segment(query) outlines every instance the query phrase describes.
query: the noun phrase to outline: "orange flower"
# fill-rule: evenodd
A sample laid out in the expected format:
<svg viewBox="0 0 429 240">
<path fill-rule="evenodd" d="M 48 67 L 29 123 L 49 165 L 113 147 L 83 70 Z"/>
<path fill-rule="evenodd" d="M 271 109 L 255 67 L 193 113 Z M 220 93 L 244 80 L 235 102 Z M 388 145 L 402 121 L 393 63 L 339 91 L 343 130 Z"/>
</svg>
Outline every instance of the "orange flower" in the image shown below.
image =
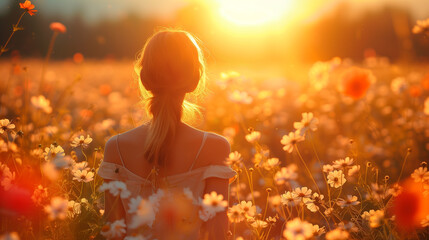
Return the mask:
<svg viewBox="0 0 429 240">
<path fill-rule="evenodd" d="M 100 84 L 99 90 L 100 94 L 104 96 L 108 96 L 111 93 L 112 89 L 110 85 L 106 84 L 102 84 L 101 86 Z"/>
<path fill-rule="evenodd" d="M 423 89 L 428 90 L 429 90 L 429 74 L 425 74 L 427 75 L 423 78 L 422 83 Z"/>
<path fill-rule="evenodd" d="M 356 100 L 362 98 L 366 93 L 371 84 L 375 79 L 370 70 L 354 67 L 347 70 L 341 77 L 342 81 L 342 89 L 344 94 Z"/>
<path fill-rule="evenodd" d="M 394 199 L 393 203 L 392 212 L 396 217 L 396 221 L 398 226 L 401 230 L 408 231 L 412 230 L 419 227 L 421 220 L 425 218 L 429 213 L 429 205 L 427 204 L 429 200 L 429 196 L 425 196 L 421 189 L 422 188 L 421 184 L 416 184 L 412 179 L 407 179 L 403 185 L 403 191 Z"/>
<path fill-rule="evenodd" d="M 75 63 L 79 63 L 78 64 L 83 62 L 84 61 L 84 57 L 83 54 L 78 52 L 79 53 L 75 53 L 73 56 L 73 60 Z"/>
<path fill-rule="evenodd" d="M 414 85 L 409 88 L 409 92 L 412 97 L 416 97 L 416 98 L 421 96 L 422 94 L 422 88 L 421 90 L 420 86 L 416 85 Z"/>
<path fill-rule="evenodd" d="M 64 33 L 66 32 L 66 28 L 62 23 L 58 22 L 52 22 L 50 25 L 50 29 L 55 32 Z"/>
<path fill-rule="evenodd" d="M 38 10 L 33 9 L 36 7 L 31 3 L 32 2 L 27 0 L 23 3 L 19 3 L 20 7 L 21 8 L 28 12 L 31 15 L 29 16 L 33 16 Z"/>
</svg>

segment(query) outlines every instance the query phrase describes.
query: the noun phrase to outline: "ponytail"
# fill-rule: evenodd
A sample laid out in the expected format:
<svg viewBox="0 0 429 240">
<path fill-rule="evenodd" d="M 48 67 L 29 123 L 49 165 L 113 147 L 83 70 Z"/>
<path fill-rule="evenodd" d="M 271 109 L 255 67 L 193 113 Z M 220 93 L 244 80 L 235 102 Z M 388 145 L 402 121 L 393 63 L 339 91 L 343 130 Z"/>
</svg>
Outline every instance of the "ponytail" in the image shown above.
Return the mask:
<svg viewBox="0 0 429 240">
<path fill-rule="evenodd" d="M 152 117 L 147 135 L 146 142 L 143 149 L 144 156 L 150 163 L 154 163 L 158 166 L 165 163 L 166 155 L 167 151 L 171 144 L 171 143 L 175 136 L 177 124 L 179 123 L 182 113 L 182 105 L 183 99 L 166 94 L 156 94 L 149 99 L 147 107 Z"/>
</svg>

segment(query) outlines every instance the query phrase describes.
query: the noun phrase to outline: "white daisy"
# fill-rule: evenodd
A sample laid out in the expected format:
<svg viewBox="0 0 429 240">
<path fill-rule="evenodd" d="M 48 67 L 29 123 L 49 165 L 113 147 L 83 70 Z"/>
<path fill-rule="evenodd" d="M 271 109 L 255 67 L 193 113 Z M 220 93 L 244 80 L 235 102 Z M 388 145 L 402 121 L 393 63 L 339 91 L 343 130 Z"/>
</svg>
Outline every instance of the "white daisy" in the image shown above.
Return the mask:
<svg viewBox="0 0 429 240">
<path fill-rule="evenodd" d="M 334 161 L 333 163 L 333 167 L 336 169 L 345 169 L 345 168 L 350 166 L 352 165 L 354 161 L 353 158 L 346 157 L 345 159 L 339 159 Z"/>
<path fill-rule="evenodd" d="M 348 240 L 350 235 L 349 232 L 348 232 L 341 228 L 337 228 L 333 230 L 328 232 L 325 237 L 326 237 L 326 240 Z"/>
<path fill-rule="evenodd" d="M 77 180 L 79 182 L 89 182 L 93 180 L 94 174 L 92 171 L 82 170 L 77 170 L 73 172 L 73 180 Z"/>
<path fill-rule="evenodd" d="M 231 166 L 238 165 L 240 164 L 243 159 L 242 158 L 241 154 L 239 152 L 235 151 L 233 152 L 231 152 L 228 157 L 225 162 L 226 164 Z"/>
<path fill-rule="evenodd" d="M 281 195 L 281 202 L 283 205 L 294 206 L 299 202 L 298 198 L 295 197 L 292 193 L 293 192 L 288 191 Z"/>
<path fill-rule="evenodd" d="M 335 170 L 331 172 L 330 172 L 327 177 L 328 181 L 328 185 L 329 183 L 331 187 L 337 188 L 342 186 L 346 181 L 346 180 L 342 171 L 343 170 Z"/>
<path fill-rule="evenodd" d="M 296 218 L 292 220 L 287 222 L 285 230 L 283 232 L 283 236 L 288 240 L 300 240 L 311 239 L 313 236 L 313 225 L 309 223 L 306 221 L 302 221 L 298 218 Z"/>
<path fill-rule="evenodd" d="M 8 131 L 10 131 L 14 129 L 15 127 L 15 125 L 10 122 L 9 119 L 1 119 L 0 122 L 0 134 L 2 134 Z"/>
<path fill-rule="evenodd" d="M 297 178 L 297 174 L 292 167 L 283 167 L 274 175 L 274 179 L 277 185 L 283 184 L 287 181 L 294 180 Z"/>
<path fill-rule="evenodd" d="M 259 141 L 260 137 L 261 137 L 261 133 L 258 131 L 252 131 L 252 132 L 248 134 L 245 136 L 246 140 L 250 143 L 254 143 L 258 141 Z"/>
<path fill-rule="evenodd" d="M 52 113 L 52 108 L 50 105 L 50 101 L 43 96 L 44 95 L 40 95 L 36 97 L 36 96 L 31 97 L 31 102 L 33 106 L 37 109 L 39 109 L 48 114 Z"/>
<path fill-rule="evenodd" d="M 1 188 L 2 186 L 4 190 L 7 191 L 12 187 L 12 181 L 16 180 L 15 179 L 15 172 L 10 171 L 9 167 L 6 164 L 0 163 L 0 182 Z"/>
<path fill-rule="evenodd" d="M 128 191 L 125 183 L 120 181 L 111 181 L 108 183 L 104 183 L 100 186 L 99 191 L 104 191 L 108 190 L 111 195 L 116 196 L 120 195 L 120 197 L 124 199 L 128 198 L 131 194 L 130 191 Z"/>
<path fill-rule="evenodd" d="M 304 135 L 305 133 L 306 132 L 310 130 L 312 131 L 316 131 L 318 126 L 319 120 L 313 116 L 313 113 L 309 112 L 310 113 L 304 112 L 306 113 L 302 113 L 302 118 L 301 122 L 294 122 L 294 128 L 301 133 L 300 134 L 300 135 Z"/>
<path fill-rule="evenodd" d="M 153 205 L 149 200 L 143 199 L 139 196 L 138 197 L 130 199 L 129 208 L 128 212 L 132 214 L 133 214 L 129 228 L 131 229 L 135 229 L 140 227 L 141 226 L 146 225 L 150 227 L 152 227 L 152 225 L 155 219 L 156 214 L 156 210 L 155 210 Z"/>
<path fill-rule="evenodd" d="M 348 194 L 346 199 L 339 199 L 337 203 L 337 205 L 341 207 L 342 208 L 350 206 L 354 206 L 359 204 L 360 202 L 356 200 L 359 199 L 355 196 L 349 195 Z"/>
<path fill-rule="evenodd" d="M 212 191 L 209 195 L 208 193 L 204 195 L 204 199 L 202 201 L 202 210 L 200 214 L 201 216 L 202 214 L 205 219 L 208 215 L 208 219 L 209 219 L 215 216 L 217 212 L 219 212 L 224 211 L 227 206 L 227 201 L 223 200 L 223 195 L 219 194 L 219 195 L 214 191 Z"/>
<path fill-rule="evenodd" d="M 86 138 L 82 135 L 78 136 L 80 137 L 75 137 L 70 145 L 74 148 L 79 147 L 86 148 L 93 140 L 88 134 Z"/>
<path fill-rule="evenodd" d="M 68 200 L 61 197 L 53 197 L 51 200 L 51 201 L 50 205 L 46 205 L 44 208 L 45 212 L 50 216 L 48 216 L 50 220 L 60 219 L 64 219 L 67 217 L 68 207 Z"/>
<path fill-rule="evenodd" d="M 303 187 L 301 188 L 295 188 L 295 189 L 292 193 L 292 195 L 300 201 L 304 203 L 310 201 L 311 201 L 311 196 L 312 190 L 307 188 L 308 187 Z"/>
<path fill-rule="evenodd" d="M 429 172 L 428 172 L 426 167 L 420 167 L 414 171 L 411 175 L 415 182 L 426 182 L 424 181 L 429 180 Z"/>
<path fill-rule="evenodd" d="M 102 229 L 100 233 L 102 233 L 100 234 L 108 239 L 123 238 L 126 233 L 126 227 L 125 222 L 122 218 L 121 220 L 117 220 L 114 222 L 110 224 L 106 224 Z"/>
<path fill-rule="evenodd" d="M 51 144 L 49 148 L 47 146 L 43 154 L 46 161 L 56 159 L 54 158 L 60 157 L 64 157 L 65 155 L 64 150 L 61 146 L 57 145 Z"/>
<path fill-rule="evenodd" d="M 284 145 L 283 150 L 290 153 L 292 152 L 294 148 L 297 143 L 305 140 L 305 138 L 301 135 L 299 131 L 294 131 L 296 132 L 291 132 L 287 135 L 284 135 L 281 140 L 281 144 L 283 144 Z"/>
</svg>

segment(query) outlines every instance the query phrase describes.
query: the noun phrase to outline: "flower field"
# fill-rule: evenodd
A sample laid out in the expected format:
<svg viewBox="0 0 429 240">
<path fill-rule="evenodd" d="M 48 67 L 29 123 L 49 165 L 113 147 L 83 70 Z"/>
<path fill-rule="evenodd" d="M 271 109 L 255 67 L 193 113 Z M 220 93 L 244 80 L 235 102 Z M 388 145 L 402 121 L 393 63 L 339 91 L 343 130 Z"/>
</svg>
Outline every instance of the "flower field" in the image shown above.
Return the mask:
<svg viewBox="0 0 429 240">
<path fill-rule="evenodd" d="M 11 56 L 0 61 L 0 239 L 152 239 L 148 231 L 159 215 L 174 214 L 173 218 L 157 220 L 176 231 L 186 231 L 179 221 L 193 205 L 198 205 L 200 219 L 207 220 L 218 212 L 227 210 L 230 224 L 229 239 L 429 239 L 429 173 L 426 166 L 429 156 L 429 68 L 427 63 L 391 63 L 388 58 L 368 57 L 362 62 L 336 58 L 298 67 L 281 74 L 272 74 L 263 68 L 226 71 L 230 66 L 219 64 L 209 64 L 208 93 L 201 99 L 189 99 L 202 106 L 202 118 L 187 122 L 199 128 L 225 136 L 231 144 L 231 153 L 225 162 L 238 173 L 231 183 L 229 201 L 214 192 L 196 200 L 186 189 L 172 200 L 162 189 L 148 199 L 134 198 L 130 200 L 129 211 L 135 215 L 130 226 L 138 233 L 125 237 L 125 220 L 107 223 L 104 217 L 110 213 L 104 206 L 104 194 L 112 194 L 118 198 L 129 198 L 129 192 L 122 182 L 103 183 L 103 179 L 97 174 L 103 155 L 105 142 L 112 136 L 137 126 L 148 119 L 143 107 L 139 103 L 139 93 L 132 61 L 111 59 L 87 60 L 79 53 L 67 60 L 55 61 L 34 59 L 21 58 L 18 52 L 12 52 Z M 64 25 L 50 25 L 56 35 L 65 32 Z"/>
</svg>

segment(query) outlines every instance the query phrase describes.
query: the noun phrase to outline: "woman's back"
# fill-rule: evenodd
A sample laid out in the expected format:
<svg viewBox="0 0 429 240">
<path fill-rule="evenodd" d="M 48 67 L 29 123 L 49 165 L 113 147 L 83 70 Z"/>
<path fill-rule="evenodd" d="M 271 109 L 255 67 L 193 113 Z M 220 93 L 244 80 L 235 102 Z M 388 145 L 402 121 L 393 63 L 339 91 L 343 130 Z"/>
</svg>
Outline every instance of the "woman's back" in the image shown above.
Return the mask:
<svg viewBox="0 0 429 240">
<path fill-rule="evenodd" d="M 228 181 L 237 173 L 223 164 L 230 151 L 230 146 L 226 139 L 215 134 L 206 133 L 184 124 L 182 120 L 191 117 L 193 113 L 198 113 L 198 107 L 186 100 L 188 93 L 200 98 L 205 85 L 205 64 L 204 57 L 195 37 L 188 32 L 177 30 L 164 30 L 156 33 L 147 41 L 135 65 L 136 72 L 139 77 L 139 85 L 142 99 L 145 103 L 148 116 L 153 117 L 147 124 L 113 137 L 106 143 L 104 160 L 99 169 L 99 175 L 108 180 L 118 180 L 126 183 L 113 182 L 110 186 L 114 188 L 114 192 L 123 191 L 119 206 L 115 205 L 118 199 L 106 193 L 106 209 L 113 208 L 112 212 L 107 214 L 108 222 L 125 218 L 130 231 L 144 227 L 159 239 L 197 239 L 201 223 L 200 218 L 206 219 L 213 218 L 205 225 L 217 228 L 211 230 L 211 239 L 224 239 L 227 228 L 226 204 L 218 194 L 228 198 Z M 173 192 L 177 190 L 193 200 L 194 207 L 179 206 L 164 212 L 157 199 L 161 198 L 157 189 Z M 202 194 L 216 192 L 208 196 L 208 204 L 201 204 Z M 180 215 L 176 210 L 185 210 L 187 216 L 182 219 L 172 217 Z M 162 216 L 155 221 L 155 213 Z M 125 189 L 125 185 L 131 193 L 131 198 Z M 174 196 L 169 198 L 174 200 L 182 198 Z M 184 226 L 177 230 L 174 226 Z"/>
<path fill-rule="evenodd" d="M 178 127 L 176 137 L 171 143 L 165 168 L 161 168 L 158 175 L 160 189 L 179 192 L 187 191 L 193 195 L 194 202 L 198 203 L 205 193 L 213 191 L 220 193 L 225 190 L 225 185 L 236 173 L 230 168 L 224 165 L 223 160 L 229 155 L 229 144 L 224 138 L 215 134 L 200 131 L 182 123 Z M 143 125 L 127 132 L 112 137 L 106 145 L 104 160 L 100 166 L 99 175 L 108 180 L 124 181 L 131 194 L 128 198 L 122 199 L 123 212 L 119 214 L 123 216 L 128 227 L 133 224 L 133 214 L 129 214 L 131 199 L 139 197 L 146 199 L 156 193 L 149 176 L 153 167 L 143 157 L 141 146 L 145 140 L 145 134 L 147 126 Z M 181 208 L 187 208 L 186 215 L 181 223 L 180 233 L 171 228 L 167 237 L 165 230 L 172 226 L 163 220 L 155 220 L 154 224 L 149 232 L 154 237 L 161 239 L 171 239 L 170 233 L 174 233 L 174 239 L 198 239 L 202 222 L 198 214 L 199 210 L 198 206 L 189 207 L 182 201 L 182 207 L 179 201 L 175 211 Z M 128 233 L 134 233 L 129 228 Z"/>
<path fill-rule="evenodd" d="M 184 173 L 191 168 L 196 168 L 206 166 L 212 164 L 222 164 L 229 152 L 229 143 L 222 137 L 212 133 L 207 133 L 191 127 L 185 124 L 181 123 L 177 128 L 175 137 L 172 140 L 167 153 L 168 157 L 165 162 L 165 166 L 161 166 L 159 173 L 160 177 L 174 175 Z M 107 144 L 108 147 L 112 146 L 114 155 L 122 156 L 125 167 L 129 169 L 134 173 L 144 178 L 148 176 L 154 165 L 146 160 L 142 151 L 142 146 L 145 142 L 148 129 L 148 125 L 142 125 L 138 127 L 111 138 Z M 116 164 L 121 164 L 120 159 L 114 159 Z"/>
</svg>

